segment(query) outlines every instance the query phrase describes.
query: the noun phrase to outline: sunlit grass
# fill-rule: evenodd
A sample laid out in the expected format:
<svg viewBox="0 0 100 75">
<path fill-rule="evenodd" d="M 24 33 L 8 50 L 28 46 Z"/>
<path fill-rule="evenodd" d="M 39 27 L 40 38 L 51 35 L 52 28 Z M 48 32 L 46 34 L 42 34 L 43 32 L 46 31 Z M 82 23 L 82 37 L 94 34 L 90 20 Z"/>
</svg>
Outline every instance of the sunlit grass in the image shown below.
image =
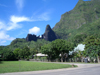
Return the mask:
<svg viewBox="0 0 100 75">
<path fill-rule="evenodd" d="M 0 65 L 0 73 L 4 73 L 13 72 L 18 72 L 29 71 L 33 71 L 44 70 L 55 69 L 68 68 L 72 67 L 72 65 L 64 64 L 48 63 L 38 62 L 22 61 L 3 61 Z"/>
</svg>

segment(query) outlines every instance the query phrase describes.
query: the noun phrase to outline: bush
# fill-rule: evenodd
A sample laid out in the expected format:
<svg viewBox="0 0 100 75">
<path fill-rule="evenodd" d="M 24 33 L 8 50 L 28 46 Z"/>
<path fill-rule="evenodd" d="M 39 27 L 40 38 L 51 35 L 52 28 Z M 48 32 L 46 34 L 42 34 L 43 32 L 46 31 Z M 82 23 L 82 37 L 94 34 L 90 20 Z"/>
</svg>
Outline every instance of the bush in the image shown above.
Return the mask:
<svg viewBox="0 0 100 75">
<path fill-rule="evenodd" d="M 6 61 L 11 61 L 16 60 L 14 53 L 12 51 L 8 51 L 5 53 L 3 53 L 3 60 Z"/>
</svg>

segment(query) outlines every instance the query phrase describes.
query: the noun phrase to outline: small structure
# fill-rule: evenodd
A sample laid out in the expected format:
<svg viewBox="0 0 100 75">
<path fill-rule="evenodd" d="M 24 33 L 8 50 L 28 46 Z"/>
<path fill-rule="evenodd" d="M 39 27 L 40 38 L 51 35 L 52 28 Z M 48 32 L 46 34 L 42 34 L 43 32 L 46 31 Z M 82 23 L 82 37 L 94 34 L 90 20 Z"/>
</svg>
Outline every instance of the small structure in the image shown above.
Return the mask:
<svg viewBox="0 0 100 75">
<path fill-rule="evenodd" d="M 36 56 L 38 56 L 43 57 L 48 56 L 48 55 L 40 53 L 36 54 Z"/>
<path fill-rule="evenodd" d="M 35 57 L 33 58 L 37 61 L 42 61 L 47 60 L 47 57 L 48 55 L 40 53 L 34 55 Z"/>
</svg>

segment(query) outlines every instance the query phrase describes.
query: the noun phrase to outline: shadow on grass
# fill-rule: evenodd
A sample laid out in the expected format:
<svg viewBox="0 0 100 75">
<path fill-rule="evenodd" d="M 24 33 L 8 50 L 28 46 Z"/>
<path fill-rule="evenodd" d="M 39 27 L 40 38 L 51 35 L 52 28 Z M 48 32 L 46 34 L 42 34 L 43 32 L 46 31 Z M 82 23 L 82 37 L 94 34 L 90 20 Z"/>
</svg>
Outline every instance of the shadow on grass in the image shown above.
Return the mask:
<svg viewBox="0 0 100 75">
<path fill-rule="evenodd" d="M 0 60 L 0 64 L 3 64 L 2 60 L 1 62 Z"/>
<path fill-rule="evenodd" d="M 0 64 L 4 63 L 3 62 L 1 57 L 0 60 Z"/>
</svg>

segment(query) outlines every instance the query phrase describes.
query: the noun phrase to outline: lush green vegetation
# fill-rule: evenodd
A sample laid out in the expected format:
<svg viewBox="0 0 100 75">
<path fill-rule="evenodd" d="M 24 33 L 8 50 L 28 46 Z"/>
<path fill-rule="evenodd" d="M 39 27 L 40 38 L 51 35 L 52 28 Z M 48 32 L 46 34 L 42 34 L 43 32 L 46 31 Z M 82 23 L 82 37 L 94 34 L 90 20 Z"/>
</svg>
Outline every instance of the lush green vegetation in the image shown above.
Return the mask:
<svg viewBox="0 0 100 75">
<path fill-rule="evenodd" d="M 2 57 L 0 58 L 1 61 L 1 59 L 2 58 L 2 60 L 7 60 L 5 61 L 12 60 L 25 59 L 29 59 L 34 57 L 31 56 L 35 55 L 35 54 L 40 52 L 41 50 L 41 46 L 45 45 L 43 44 L 47 44 L 50 42 L 43 39 L 40 39 L 35 42 L 35 41 L 28 42 L 24 39 L 16 38 L 18 39 L 13 40 L 10 45 L 6 46 L 0 46 L 0 54 Z"/>
<path fill-rule="evenodd" d="M 52 42 L 41 47 L 41 52 L 48 55 L 49 59 L 50 60 L 58 58 L 61 53 L 61 59 L 62 63 L 65 56 L 64 57 L 65 53 L 68 54 L 69 54 L 69 51 L 72 51 L 74 49 L 74 45 L 71 43 L 65 40 L 60 39 L 56 39 L 58 40 L 52 41 Z"/>
<path fill-rule="evenodd" d="M 36 47 L 38 48 L 35 47 L 31 48 L 28 46 L 27 45 L 22 48 L 19 47 L 14 50 L 12 50 L 6 47 L 1 46 L 0 49 L 0 53 L 1 57 L 0 58 L 0 62 L 1 60 L 5 61 L 5 60 L 7 61 L 23 59 L 26 60 L 24 59 L 28 60 L 33 58 L 33 54 L 34 56 L 35 54 L 40 52 L 44 54 L 45 54 L 49 55 L 47 57 L 48 61 L 54 61 L 55 59 L 59 59 L 57 60 L 64 62 L 62 61 L 66 61 L 66 58 L 71 58 L 75 59 L 76 62 L 76 58 L 80 58 L 81 59 L 83 57 L 87 57 L 87 56 L 91 58 L 95 59 L 99 58 L 97 57 L 100 56 L 100 39 L 95 36 L 89 36 L 87 37 L 86 35 L 82 34 L 82 36 L 78 35 L 74 37 L 76 37 L 73 43 L 62 39 L 58 39 L 49 43 L 44 43 L 44 45 L 40 45 Z M 85 44 L 85 50 L 83 51 L 79 51 L 81 50 L 74 51 L 74 47 L 79 43 L 80 43 L 80 42 L 84 44 Z M 72 53 L 70 56 L 69 53 L 71 50 L 72 52 Z M 58 55 L 62 54 L 61 55 L 61 56 Z M 22 44 L 23 46 L 23 41 Z"/>
<path fill-rule="evenodd" d="M 99 29 L 100 29 L 99 27 L 100 23 L 100 18 L 99 20 L 100 16 L 100 2 L 99 0 L 95 0 L 87 1 L 79 0 L 79 1 L 73 10 L 70 11 L 65 13 L 62 15 L 60 20 L 55 26 L 53 29 L 57 34 L 58 37 L 64 39 L 70 40 L 71 41 L 72 39 L 73 41 L 76 35 L 80 35 L 85 34 L 87 36 L 94 35 L 98 35 L 96 34 L 100 35 Z"/>
<path fill-rule="evenodd" d="M 85 46 L 86 44 L 85 49 L 85 55 L 90 57 L 94 57 L 96 59 L 97 58 L 99 62 L 99 60 L 98 56 L 100 56 L 100 39 L 94 36 L 90 36 L 86 38 L 84 42 Z"/>
<path fill-rule="evenodd" d="M 21 49 L 19 45 L 16 45 L 19 47 L 17 48 L 14 50 L 13 50 L 9 48 L 7 50 L 7 47 L 3 48 L 1 47 L 0 53 L 2 56 L 2 60 L 6 60 L 7 61 L 12 60 L 16 60 L 23 59 L 21 60 L 26 59 L 28 60 L 34 57 L 32 56 L 35 55 L 35 54 L 40 52 L 44 54 L 47 54 L 48 55 L 47 59 L 48 57 L 48 60 L 53 61 L 53 60 L 58 58 L 59 60 L 59 56 L 61 53 L 61 60 L 62 62 L 65 57 L 65 53 L 66 54 L 68 55 L 70 50 L 71 52 L 74 48 L 74 44 L 68 41 L 62 39 L 58 39 L 49 43 L 43 43 L 43 44 L 36 47 L 31 48 L 28 46 L 27 45 L 22 48 Z M 23 46 L 23 41 L 22 44 Z M 17 43 L 13 44 L 14 45 Z"/>
<path fill-rule="evenodd" d="M 37 41 L 33 41 L 27 42 L 26 39 L 22 38 L 23 39 L 19 38 L 16 38 L 18 39 L 13 40 L 10 45 L 7 46 L 7 48 L 13 51 L 14 50 L 17 48 L 21 49 L 26 46 L 27 46 L 32 49 L 33 49 L 33 48 L 37 50 L 38 53 L 40 51 L 40 47 L 44 45 L 45 44 L 49 43 L 50 42 L 43 39 L 38 39 Z"/>
<path fill-rule="evenodd" d="M 96 37 L 100 38 L 100 32 L 99 34 L 100 27 L 99 29 L 100 25 L 100 17 L 99 19 L 91 23 L 82 25 L 79 29 L 78 28 L 76 32 L 75 30 L 72 34 L 74 35 L 70 36 L 72 37 L 68 39 L 72 40 L 71 39 L 75 41 L 75 43 L 79 43 L 85 40 L 87 37 L 92 35 Z"/>
<path fill-rule="evenodd" d="M 48 63 L 36 62 L 20 61 L 3 61 L 1 65 L 0 63 L 0 73 L 14 72 L 18 72 L 27 71 L 32 71 L 43 70 L 56 69 L 64 68 L 68 68 L 72 67 L 72 65 L 64 64 Z"/>
</svg>

